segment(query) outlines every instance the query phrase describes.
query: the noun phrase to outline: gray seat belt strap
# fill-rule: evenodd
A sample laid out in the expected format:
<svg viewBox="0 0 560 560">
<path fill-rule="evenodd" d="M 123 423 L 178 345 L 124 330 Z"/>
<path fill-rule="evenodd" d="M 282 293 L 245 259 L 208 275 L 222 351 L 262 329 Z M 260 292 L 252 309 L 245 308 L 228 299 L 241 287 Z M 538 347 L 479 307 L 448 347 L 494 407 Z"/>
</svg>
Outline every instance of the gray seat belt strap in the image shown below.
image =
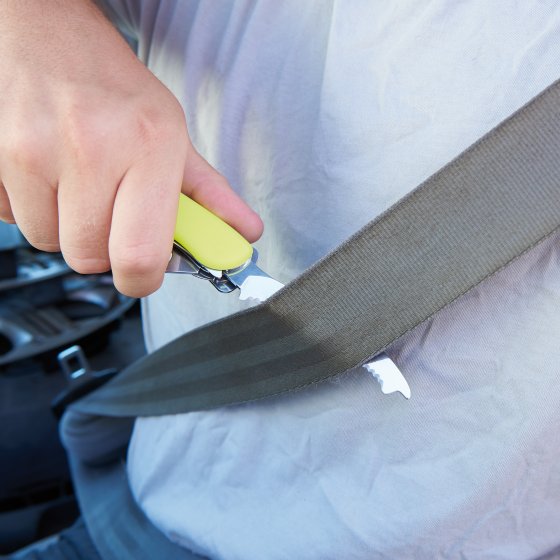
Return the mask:
<svg viewBox="0 0 560 560">
<path fill-rule="evenodd" d="M 298 389 L 326 379 L 361 364 L 558 229 L 560 222 L 560 86 L 558 81 L 317 264 L 262 305 L 190 332 L 131 366 L 99 390 L 74 405 L 81 412 L 113 416 L 145 416 L 180 413 L 244 402 Z"/>
<path fill-rule="evenodd" d="M 106 560 L 200 560 L 204 558 L 172 542 L 152 524 L 136 503 L 129 487 L 123 462 L 119 461 L 96 467 L 88 466 L 70 455 L 71 470 L 85 524 L 101 558 Z"/>
<path fill-rule="evenodd" d="M 123 371 L 107 385 L 72 406 L 63 419 L 62 432 L 69 454 L 79 499 L 89 531 L 102 557 L 107 560 L 193 559 L 197 556 L 168 540 L 145 517 L 132 498 L 121 461 L 109 462 L 127 442 L 131 424 L 121 417 L 179 413 L 239 403 L 305 387 L 359 365 L 557 230 L 560 225 L 560 85 L 556 83 L 352 238 L 264 304 L 185 335 Z"/>
</svg>

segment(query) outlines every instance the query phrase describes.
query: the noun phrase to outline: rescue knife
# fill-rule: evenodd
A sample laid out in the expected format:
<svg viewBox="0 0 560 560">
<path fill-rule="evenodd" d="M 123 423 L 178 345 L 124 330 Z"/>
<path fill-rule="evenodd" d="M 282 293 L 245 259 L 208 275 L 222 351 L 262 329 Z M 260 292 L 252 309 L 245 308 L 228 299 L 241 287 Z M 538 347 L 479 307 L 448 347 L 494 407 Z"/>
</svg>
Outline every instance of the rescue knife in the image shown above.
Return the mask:
<svg viewBox="0 0 560 560">
<path fill-rule="evenodd" d="M 181 193 L 174 237 L 174 249 L 166 272 L 189 274 L 209 281 L 219 292 L 228 293 L 240 289 L 239 299 L 254 299 L 260 302 L 265 300 L 281 288 L 283 284 L 272 278 L 256 265 L 258 254 L 251 244 L 234 229 L 208 210 Z"/>
</svg>

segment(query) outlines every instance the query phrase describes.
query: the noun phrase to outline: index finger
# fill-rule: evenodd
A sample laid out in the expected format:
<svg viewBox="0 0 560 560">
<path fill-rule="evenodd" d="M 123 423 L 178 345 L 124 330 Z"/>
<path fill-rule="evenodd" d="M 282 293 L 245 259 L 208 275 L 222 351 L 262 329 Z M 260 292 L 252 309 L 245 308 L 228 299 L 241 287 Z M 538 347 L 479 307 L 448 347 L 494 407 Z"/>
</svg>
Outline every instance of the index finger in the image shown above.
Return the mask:
<svg viewBox="0 0 560 560">
<path fill-rule="evenodd" d="M 183 179 L 182 192 L 215 214 L 235 229 L 251 243 L 259 239 L 263 231 L 263 223 L 259 216 L 233 189 L 225 178 L 216 170 L 195 150 L 191 149 L 188 153 Z"/>
</svg>

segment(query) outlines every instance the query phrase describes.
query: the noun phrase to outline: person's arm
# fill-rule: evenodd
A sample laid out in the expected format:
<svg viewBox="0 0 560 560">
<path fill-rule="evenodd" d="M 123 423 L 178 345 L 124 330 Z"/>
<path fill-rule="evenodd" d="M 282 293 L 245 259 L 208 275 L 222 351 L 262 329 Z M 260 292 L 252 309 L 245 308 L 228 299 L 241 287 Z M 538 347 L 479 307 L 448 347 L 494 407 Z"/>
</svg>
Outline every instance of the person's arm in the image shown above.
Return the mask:
<svg viewBox="0 0 560 560">
<path fill-rule="evenodd" d="M 252 242 L 262 233 L 262 222 L 230 188 L 226 181 L 194 149 L 189 139 L 183 111 L 175 97 L 135 56 L 126 43 L 90 0 L 1 0 L 0 5 L 0 220 L 16 223 L 33 246 L 48 251 L 61 250 L 69 265 L 80 273 L 95 273 L 112 269 L 116 286 L 123 293 L 134 296 L 148 295 L 159 287 L 170 255 L 179 191 L 184 192 L 222 217 Z"/>
</svg>

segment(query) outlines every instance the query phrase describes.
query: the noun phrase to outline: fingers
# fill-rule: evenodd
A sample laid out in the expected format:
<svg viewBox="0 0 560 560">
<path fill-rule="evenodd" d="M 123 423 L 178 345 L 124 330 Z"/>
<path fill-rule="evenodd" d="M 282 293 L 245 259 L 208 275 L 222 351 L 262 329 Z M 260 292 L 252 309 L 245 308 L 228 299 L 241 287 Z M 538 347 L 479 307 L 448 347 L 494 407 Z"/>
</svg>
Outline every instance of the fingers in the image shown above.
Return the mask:
<svg viewBox="0 0 560 560">
<path fill-rule="evenodd" d="M 115 285 L 121 292 L 138 298 L 159 289 L 171 253 L 183 167 L 183 158 L 170 160 L 169 155 L 163 155 L 159 158 L 148 158 L 131 168 L 124 177 L 119 186 L 114 203 L 109 243 L 109 252 Z"/>
<path fill-rule="evenodd" d="M 180 190 L 225 220 L 251 242 L 259 238 L 263 227 L 260 219 L 231 188 L 225 179 L 196 152 L 189 142 L 181 110 L 173 106 L 148 112 L 144 115 L 132 110 L 132 116 L 117 112 L 125 123 L 114 124 L 103 111 L 101 117 L 76 121 L 64 134 L 65 142 L 53 148 L 40 134 L 28 135 L 0 151 L 2 174 L 0 178 L 0 220 L 17 222 L 23 234 L 35 248 L 47 251 L 61 250 L 70 267 L 83 274 L 99 273 L 112 269 L 115 285 L 122 293 L 135 297 L 147 296 L 160 286 L 171 252 Z M 131 133 L 122 140 L 120 135 L 123 130 Z M 136 128 L 127 125 L 128 120 L 137 124 Z"/>
<path fill-rule="evenodd" d="M 59 251 L 56 191 L 56 179 L 46 157 L 37 140 L 38 133 L 32 141 L 20 133 L 22 128 L 13 123 L 8 129 L 15 130 L 19 133 L 3 134 L 0 144 L 0 185 L 0 212 L 3 220 L 5 211 L 8 221 L 16 222 L 21 232 L 31 245 L 43 251 Z"/>
<path fill-rule="evenodd" d="M 31 245 L 43 251 L 55 252 L 60 250 L 58 238 L 58 222 L 56 192 L 55 188 L 47 184 L 45 180 L 36 175 L 25 172 L 12 170 L 8 173 L 4 173 L 2 179 L 4 186 L 0 191 L 0 209 L 2 220 L 6 211 L 7 221 L 16 222 L 21 232 Z"/>
<path fill-rule="evenodd" d="M 183 179 L 182 192 L 220 217 L 245 237 L 248 241 L 253 242 L 261 237 L 263 229 L 263 224 L 260 218 L 237 194 L 229 185 L 226 179 L 221 175 L 191 147 L 186 161 Z"/>
<path fill-rule="evenodd" d="M 226 180 L 192 149 L 184 166 L 185 156 L 177 155 L 177 146 L 173 148 L 163 143 L 157 151 L 152 150 L 128 169 L 116 188 L 112 177 L 102 178 L 99 173 L 87 177 L 76 173 L 59 187 L 60 244 L 65 257 L 71 267 L 82 273 L 99 272 L 111 268 L 115 285 L 124 294 L 135 297 L 142 297 L 157 290 L 161 284 L 171 254 L 177 211 L 178 195 L 181 190 L 223 218 L 252 242 L 262 234 L 262 221 L 229 186 Z"/>
<path fill-rule="evenodd" d="M 251 242 L 259 238 L 263 227 L 260 219 L 231 188 L 225 179 L 215 170 L 191 147 L 188 157 L 178 154 L 168 146 L 161 146 L 160 153 L 151 152 L 132 165 L 121 177 L 116 166 L 105 168 L 101 165 L 72 166 L 71 170 L 62 175 L 57 189 L 40 177 L 20 168 L 2 176 L 4 184 L 0 183 L 0 219 L 12 222 L 16 221 L 25 237 L 37 248 L 46 251 L 61 251 L 70 267 L 83 274 L 98 273 L 112 269 L 115 285 L 122 293 L 135 297 L 142 297 L 156 290 L 161 284 L 171 251 L 177 210 L 178 194 L 180 190 L 224 219 Z"/>
<path fill-rule="evenodd" d="M 113 175 L 98 173 L 94 174 L 80 169 L 74 169 L 72 173 L 61 178 L 58 191 L 59 235 L 60 247 L 65 260 L 70 267 L 79 273 L 86 274 L 105 272 L 111 269 L 108 246 L 112 215 L 112 210 L 115 193 L 119 180 Z"/>
<path fill-rule="evenodd" d="M 12 224 L 16 222 L 15 221 L 11 208 L 10 202 L 6 191 L 2 183 L 0 183 L 0 221 Z"/>
</svg>

